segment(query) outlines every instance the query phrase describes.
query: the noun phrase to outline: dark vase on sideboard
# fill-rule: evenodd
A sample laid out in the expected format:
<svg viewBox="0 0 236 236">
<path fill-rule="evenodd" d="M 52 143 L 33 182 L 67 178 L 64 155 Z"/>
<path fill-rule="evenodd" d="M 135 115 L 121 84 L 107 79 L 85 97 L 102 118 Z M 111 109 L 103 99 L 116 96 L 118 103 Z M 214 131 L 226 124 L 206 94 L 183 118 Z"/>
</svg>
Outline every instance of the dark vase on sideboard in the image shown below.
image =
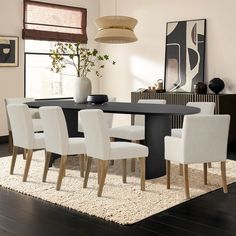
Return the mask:
<svg viewBox="0 0 236 236">
<path fill-rule="evenodd" d="M 214 79 L 210 80 L 209 85 L 208 85 L 211 90 L 212 91 L 216 94 L 220 94 L 218 93 L 221 92 L 224 88 L 225 86 L 224 81 L 219 78 L 212 78 Z"/>
</svg>

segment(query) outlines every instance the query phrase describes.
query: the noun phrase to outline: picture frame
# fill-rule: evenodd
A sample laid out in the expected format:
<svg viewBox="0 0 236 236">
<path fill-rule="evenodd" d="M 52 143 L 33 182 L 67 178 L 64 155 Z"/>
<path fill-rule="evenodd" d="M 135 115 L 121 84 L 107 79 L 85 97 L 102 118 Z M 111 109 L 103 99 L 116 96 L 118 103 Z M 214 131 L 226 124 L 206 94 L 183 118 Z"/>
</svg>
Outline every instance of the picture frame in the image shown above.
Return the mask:
<svg viewBox="0 0 236 236">
<path fill-rule="evenodd" d="M 19 66 L 19 37 L 15 36 L 0 36 L 0 67 L 15 67 Z"/>
<path fill-rule="evenodd" d="M 172 22 L 167 22 L 166 27 L 166 37 L 165 60 L 165 76 L 164 74 L 165 90 L 168 92 L 194 92 L 194 85 L 200 82 L 204 82 L 204 69 L 205 59 L 206 25 L 206 19 L 197 19 L 195 20 L 178 21 Z"/>
</svg>

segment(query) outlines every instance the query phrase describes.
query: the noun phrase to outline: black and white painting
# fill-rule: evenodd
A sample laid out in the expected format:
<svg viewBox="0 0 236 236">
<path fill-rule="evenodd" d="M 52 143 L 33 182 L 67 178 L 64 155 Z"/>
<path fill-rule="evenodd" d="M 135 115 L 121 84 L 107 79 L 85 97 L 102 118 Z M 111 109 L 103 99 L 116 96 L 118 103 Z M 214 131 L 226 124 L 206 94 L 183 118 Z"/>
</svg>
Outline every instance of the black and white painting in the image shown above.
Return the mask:
<svg viewBox="0 0 236 236">
<path fill-rule="evenodd" d="M 198 82 L 204 82 L 204 67 L 205 47 L 206 19 L 201 19 L 199 20 L 195 20 L 172 22 L 167 22 L 166 33 L 166 44 L 165 67 L 165 87 L 166 91 L 175 92 L 190 92 L 194 90 L 194 85 Z"/>
<path fill-rule="evenodd" d="M 18 37 L 12 37 L 4 36 L 0 36 L 0 67 L 18 66 Z"/>
</svg>

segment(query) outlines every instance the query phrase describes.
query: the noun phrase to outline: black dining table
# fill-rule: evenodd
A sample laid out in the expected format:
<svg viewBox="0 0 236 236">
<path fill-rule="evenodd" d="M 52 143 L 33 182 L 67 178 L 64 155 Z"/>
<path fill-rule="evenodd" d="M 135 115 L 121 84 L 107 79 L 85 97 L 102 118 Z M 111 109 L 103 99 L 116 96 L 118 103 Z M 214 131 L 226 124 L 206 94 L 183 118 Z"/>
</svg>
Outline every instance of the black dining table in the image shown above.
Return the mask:
<svg viewBox="0 0 236 236">
<path fill-rule="evenodd" d="M 171 117 L 174 115 L 182 115 L 199 113 L 200 109 L 199 108 L 181 105 L 161 104 L 148 104 L 140 103 L 118 102 L 109 102 L 102 104 L 97 105 L 86 103 L 76 103 L 72 100 L 40 100 L 36 101 L 27 103 L 29 107 L 34 108 L 38 108 L 44 106 L 60 106 L 63 110 L 67 124 L 68 132 L 70 137 L 75 137 L 79 136 L 78 127 L 78 111 L 85 109 L 100 109 L 107 113 L 132 114 L 137 114 L 145 116 L 145 139 L 143 143 L 149 148 L 149 154 L 146 160 L 146 179 L 151 179 L 156 178 L 162 176 L 166 174 L 164 154 L 164 137 L 171 134 Z"/>
</svg>

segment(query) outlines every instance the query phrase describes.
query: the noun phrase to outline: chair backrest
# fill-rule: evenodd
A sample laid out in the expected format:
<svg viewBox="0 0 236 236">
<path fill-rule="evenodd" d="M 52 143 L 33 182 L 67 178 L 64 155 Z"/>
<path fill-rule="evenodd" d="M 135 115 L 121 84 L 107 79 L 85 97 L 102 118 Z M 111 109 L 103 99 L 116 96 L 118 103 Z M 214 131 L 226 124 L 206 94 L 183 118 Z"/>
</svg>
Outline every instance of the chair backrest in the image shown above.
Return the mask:
<svg viewBox="0 0 236 236">
<path fill-rule="evenodd" d="M 201 111 L 199 111 L 201 112 L 193 115 L 212 115 L 214 114 L 215 104 L 214 102 L 189 102 L 185 105 L 188 106 L 190 106 L 200 108 Z"/>
<path fill-rule="evenodd" d="M 111 128 L 112 126 L 113 118 L 114 114 L 112 113 L 105 113 L 104 116 L 105 114 L 105 118 L 108 124 L 108 127 Z M 114 97 L 109 97 L 109 102 L 116 102 L 116 98 Z"/>
<path fill-rule="evenodd" d="M 110 150 L 110 142 L 109 135 L 108 130 L 109 132 L 108 124 L 106 120 L 105 116 L 102 110 L 98 109 L 93 109 L 89 110 L 81 110 L 79 113 L 79 118 L 82 124 L 84 132 L 85 140 L 86 145 L 87 155 L 91 157 L 105 160 L 109 158 Z"/>
<path fill-rule="evenodd" d="M 7 111 L 9 118 L 10 123 L 13 137 L 13 145 L 15 146 L 24 148 L 29 149 L 33 149 L 34 141 L 34 135 L 33 124 L 29 108 L 26 104 L 11 104 L 7 105 Z"/>
<path fill-rule="evenodd" d="M 139 101 L 138 99 L 138 103 L 156 104 L 166 104 L 166 100 L 164 99 L 140 99 Z M 144 115 L 135 115 L 134 122 L 135 126 L 136 125 L 144 126 L 145 124 L 145 119 Z"/>
<path fill-rule="evenodd" d="M 33 98 L 6 98 L 4 99 L 5 107 L 7 110 L 7 105 L 12 104 L 19 104 L 35 101 L 35 99 Z M 8 114 L 6 111 L 7 117 L 7 121 L 8 129 L 10 132 L 11 128 L 11 127 Z"/>
<path fill-rule="evenodd" d="M 229 115 L 196 115 L 192 116 L 184 116 L 182 139 L 183 143 L 183 153 L 184 163 L 198 163 L 207 162 L 222 161 L 226 159 L 227 153 L 227 145 L 230 117 Z"/>
<path fill-rule="evenodd" d="M 109 129 L 110 128 L 112 127 L 114 113 L 104 113 L 105 119 L 107 121 Z M 83 132 L 83 128 L 79 119 L 79 116 L 78 119 L 78 130 L 79 132 Z M 114 97 L 109 97 L 108 101 L 111 102 L 116 102 L 116 98 Z"/>
<path fill-rule="evenodd" d="M 44 107 L 40 107 L 39 110 L 40 115 L 42 123 L 44 133 L 45 137 L 45 141 L 46 151 L 62 155 L 67 155 L 68 153 L 68 146 L 69 148 L 68 139 L 68 132 L 66 122 L 63 111 L 62 111 L 61 107 L 55 106 L 46 106 Z"/>
</svg>

